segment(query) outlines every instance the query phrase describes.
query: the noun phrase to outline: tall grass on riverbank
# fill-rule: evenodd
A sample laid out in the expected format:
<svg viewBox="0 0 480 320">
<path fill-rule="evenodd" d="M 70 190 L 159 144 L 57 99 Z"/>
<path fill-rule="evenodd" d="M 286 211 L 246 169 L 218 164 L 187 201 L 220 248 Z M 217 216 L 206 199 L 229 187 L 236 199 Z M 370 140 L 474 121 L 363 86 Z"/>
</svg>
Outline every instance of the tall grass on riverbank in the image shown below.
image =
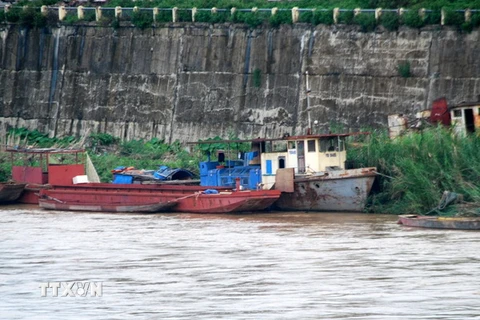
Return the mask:
<svg viewBox="0 0 480 320">
<path fill-rule="evenodd" d="M 364 166 L 376 166 L 380 174 L 377 178 L 376 184 L 370 199 L 369 211 L 379 213 L 425 213 L 437 206 L 445 190 L 462 194 L 465 201 L 480 202 L 480 139 L 477 135 L 459 136 L 455 135 L 448 129 L 443 127 L 427 128 L 420 132 L 412 133 L 390 140 L 386 131 L 375 131 L 369 138 L 368 142 L 360 146 L 349 148 L 349 158 Z"/>
</svg>

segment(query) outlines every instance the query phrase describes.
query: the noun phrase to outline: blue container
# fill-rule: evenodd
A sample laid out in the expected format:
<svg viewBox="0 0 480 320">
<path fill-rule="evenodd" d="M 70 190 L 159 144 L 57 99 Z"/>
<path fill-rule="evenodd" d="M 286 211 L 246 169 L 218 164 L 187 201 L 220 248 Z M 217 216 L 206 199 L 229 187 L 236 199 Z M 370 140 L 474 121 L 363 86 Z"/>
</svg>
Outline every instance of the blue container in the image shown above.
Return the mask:
<svg viewBox="0 0 480 320">
<path fill-rule="evenodd" d="M 133 176 L 129 175 L 118 174 L 114 174 L 114 177 L 113 184 L 132 184 L 133 182 Z"/>
</svg>

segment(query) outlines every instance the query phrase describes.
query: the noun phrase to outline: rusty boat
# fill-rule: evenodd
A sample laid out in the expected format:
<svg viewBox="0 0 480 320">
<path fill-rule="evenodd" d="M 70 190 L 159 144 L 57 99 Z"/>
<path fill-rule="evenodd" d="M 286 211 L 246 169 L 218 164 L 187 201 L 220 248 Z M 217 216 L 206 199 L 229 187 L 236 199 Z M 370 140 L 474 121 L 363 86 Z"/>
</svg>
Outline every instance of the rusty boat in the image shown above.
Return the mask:
<svg viewBox="0 0 480 320">
<path fill-rule="evenodd" d="M 229 188 L 223 188 L 213 189 L 204 187 L 187 185 L 121 184 L 97 183 L 83 183 L 78 185 L 64 186 L 53 186 L 48 189 L 42 189 L 39 193 L 39 206 L 45 209 L 56 210 L 109 212 L 133 212 L 144 213 L 167 212 L 208 213 L 218 213 L 251 212 L 263 210 L 272 205 L 280 197 L 280 191 L 272 190 L 246 191 L 239 191 Z"/>
<path fill-rule="evenodd" d="M 229 187 L 214 188 L 191 185 L 187 181 L 186 185 L 174 184 L 169 184 L 100 183 L 97 175 L 84 149 L 48 149 L 11 149 L 12 158 L 17 157 L 15 163 L 24 163 L 12 166 L 12 176 L 16 183 L 25 186 L 25 191 L 19 199 L 21 203 L 37 204 L 44 209 L 57 210 L 109 212 L 135 212 L 144 213 L 167 212 L 212 213 L 247 212 L 264 210 L 273 204 L 279 197 L 282 192 L 275 190 L 240 190 L 240 185 Z"/>
<path fill-rule="evenodd" d="M 282 192 L 280 197 L 273 205 L 280 210 L 297 211 L 360 212 L 364 210 L 369 193 L 372 188 L 376 173 L 376 167 L 356 168 L 350 168 L 353 164 L 346 159 L 345 139 L 350 136 L 368 133 L 352 133 L 350 134 L 310 134 L 298 136 L 287 136 L 277 139 L 229 140 L 213 140 L 203 141 L 198 143 L 219 143 L 229 144 L 250 143 L 252 151 L 245 153 L 240 160 L 225 160 L 226 156 L 223 151 L 217 152 L 218 160 L 213 162 L 208 158 L 206 162 L 200 162 L 200 180 L 202 186 L 214 186 L 219 187 L 232 185 L 235 178 L 240 178 L 242 189 L 278 190 Z"/>
<path fill-rule="evenodd" d="M 480 217 L 448 217 L 436 216 L 414 215 L 399 215 L 398 225 L 399 224 L 410 227 L 428 228 L 437 229 L 446 229 L 469 230 L 480 230 Z"/>
</svg>

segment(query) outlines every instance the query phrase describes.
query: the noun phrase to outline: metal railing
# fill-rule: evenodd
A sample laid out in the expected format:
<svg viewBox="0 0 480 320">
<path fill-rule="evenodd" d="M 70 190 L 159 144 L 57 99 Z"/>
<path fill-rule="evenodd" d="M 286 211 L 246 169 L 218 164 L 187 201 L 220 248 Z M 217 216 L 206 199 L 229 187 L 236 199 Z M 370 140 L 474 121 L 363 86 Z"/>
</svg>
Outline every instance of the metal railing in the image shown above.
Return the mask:
<svg viewBox="0 0 480 320">
<path fill-rule="evenodd" d="M 281 8 L 233 8 L 229 9 L 217 8 L 179 8 L 175 7 L 171 8 L 149 8 L 131 7 L 127 8 L 117 7 L 88 7 L 80 6 L 76 7 L 54 6 L 44 6 L 32 9 L 40 12 L 44 16 L 51 14 L 57 15 L 59 22 L 71 20 L 81 21 L 82 20 L 91 20 L 86 18 L 87 14 L 94 12 L 96 21 L 108 20 L 131 21 L 134 15 L 142 13 L 149 17 L 154 22 L 197 22 L 199 17 L 203 15 L 207 15 L 211 21 L 215 22 L 218 17 L 217 22 L 228 19 L 239 13 L 260 15 L 266 19 L 282 13 L 291 15 L 291 19 L 288 23 L 296 23 L 301 22 L 301 14 L 312 13 L 312 14 L 321 12 L 326 13 L 331 12 L 333 23 L 338 24 L 342 22 L 339 18 L 342 13 L 348 13 L 353 14 L 353 17 L 363 14 L 373 15 L 378 23 L 384 13 L 394 13 L 401 16 L 410 11 L 410 9 L 384 9 L 380 8 L 374 9 L 364 9 L 360 8 L 352 9 L 345 9 L 337 8 L 331 9 L 301 8 L 295 7 L 291 9 Z M 463 15 L 464 22 L 470 22 L 472 15 L 480 12 L 480 10 L 476 9 L 455 10 L 449 11 L 442 9 L 440 12 L 440 25 L 445 24 L 447 14 L 452 12 Z M 3 9 L 4 18 L 3 21 L 9 21 L 7 14 L 13 10 L 28 10 L 33 8 L 29 6 L 21 7 L 10 4 L 2 4 L 0 7 L 0 14 Z M 423 19 L 436 10 L 421 9 L 417 11 L 419 16 Z"/>
</svg>

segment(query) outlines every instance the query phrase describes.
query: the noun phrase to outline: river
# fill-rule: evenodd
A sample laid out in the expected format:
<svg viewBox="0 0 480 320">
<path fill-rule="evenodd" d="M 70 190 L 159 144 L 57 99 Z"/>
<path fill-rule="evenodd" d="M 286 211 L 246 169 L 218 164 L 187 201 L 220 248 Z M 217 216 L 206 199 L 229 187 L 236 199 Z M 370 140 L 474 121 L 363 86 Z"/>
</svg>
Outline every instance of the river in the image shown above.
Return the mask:
<svg viewBox="0 0 480 320">
<path fill-rule="evenodd" d="M 270 213 L 253 215 L 220 215 L 160 214 L 152 215 L 50 212 L 26 206 L 2 206 L 0 210 L 0 319 L 383 319 L 480 319 L 480 233 L 472 231 L 413 229 L 396 224 L 396 217 L 387 215 L 345 214 Z M 41 285 L 48 282 L 79 282 L 84 285 L 91 282 L 101 287 L 101 295 L 62 296 L 62 287 L 56 298 L 49 287 L 46 296 L 42 296 Z"/>
</svg>

